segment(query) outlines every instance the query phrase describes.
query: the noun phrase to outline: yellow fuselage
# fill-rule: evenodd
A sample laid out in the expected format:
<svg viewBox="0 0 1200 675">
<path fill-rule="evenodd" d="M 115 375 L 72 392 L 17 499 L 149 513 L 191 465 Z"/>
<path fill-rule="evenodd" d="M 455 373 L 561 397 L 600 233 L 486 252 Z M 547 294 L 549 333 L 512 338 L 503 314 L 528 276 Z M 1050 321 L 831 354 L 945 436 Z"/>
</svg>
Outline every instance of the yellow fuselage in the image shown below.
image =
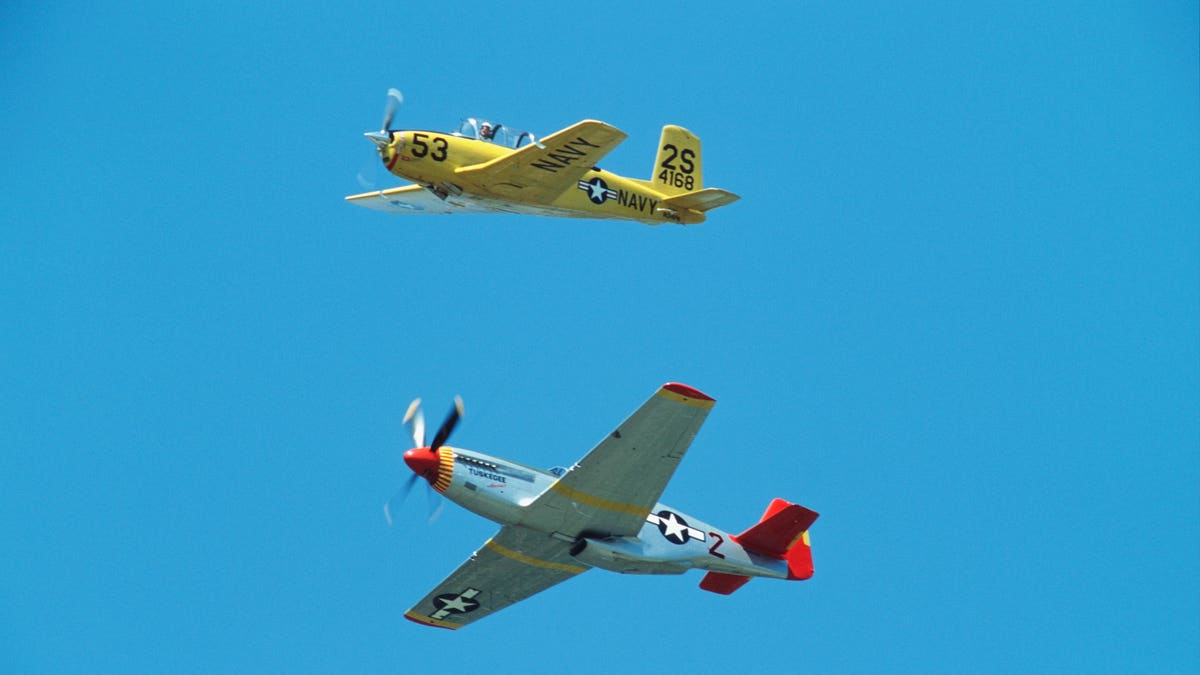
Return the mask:
<svg viewBox="0 0 1200 675">
<path fill-rule="evenodd" d="M 649 181 L 627 178 L 592 166 L 577 182 L 550 199 L 531 199 L 522 195 L 522 186 L 507 183 L 493 184 L 477 182 L 472 175 L 457 172 L 460 168 L 480 165 L 517 151 L 510 148 L 452 134 L 428 131 L 393 131 L 391 144 L 381 149 L 382 160 L 391 173 L 429 188 L 452 204 L 458 201 L 514 213 L 631 220 L 650 224 L 673 223 L 689 224 L 702 222 L 705 214 L 687 209 L 677 210 L 662 208 L 664 194 L 652 188 Z M 569 143 L 559 152 L 552 152 L 546 160 L 534 163 L 534 168 L 544 172 L 548 180 L 559 170 L 571 165 L 575 157 Z M 538 171 L 531 171 L 531 180 L 536 180 Z"/>
</svg>

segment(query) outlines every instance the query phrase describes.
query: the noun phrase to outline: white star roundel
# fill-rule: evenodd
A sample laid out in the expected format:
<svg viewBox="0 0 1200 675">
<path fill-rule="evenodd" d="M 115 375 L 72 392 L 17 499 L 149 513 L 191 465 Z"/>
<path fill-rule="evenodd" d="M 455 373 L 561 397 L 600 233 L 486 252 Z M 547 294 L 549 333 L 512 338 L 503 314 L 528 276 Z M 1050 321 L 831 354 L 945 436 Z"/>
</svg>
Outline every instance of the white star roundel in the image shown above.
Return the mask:
<svg viewBox="0 0 1200 675">
<path fill-rule="evenodd" d="M 658 526 L 660 533 L 670 542 L 679 545 L 685 544 L 694 539 L 703 543 L 706 539 L 706 535 L 701 531 L 689 526 L 685 520 L 673 512 L 667 510 L 663 510 L 655 514 L 647 515 L 647 521 Z"/>
<path fill-rule="evenodd" d="M 433 602 L 438 611 L 433 614 L 432 618 L 440 620 L 451 614 L 467 613 L 479 608 L 480 603 L 473 598 L 481 592 L 473 588 L 469 588 L 458 594 L 449 593 L 433 597 Z"/>
<path fill-rule="evenodd" d="M 602 204 L 608 199 L 617 199 L 618 193 L 614 190 L 609 189 L 605 181 L 601 178 L 597 176 L 589 181 L 578 180 L 578 188 L 587 192 L 589 200 L 596 204 Z"/>
</svg>

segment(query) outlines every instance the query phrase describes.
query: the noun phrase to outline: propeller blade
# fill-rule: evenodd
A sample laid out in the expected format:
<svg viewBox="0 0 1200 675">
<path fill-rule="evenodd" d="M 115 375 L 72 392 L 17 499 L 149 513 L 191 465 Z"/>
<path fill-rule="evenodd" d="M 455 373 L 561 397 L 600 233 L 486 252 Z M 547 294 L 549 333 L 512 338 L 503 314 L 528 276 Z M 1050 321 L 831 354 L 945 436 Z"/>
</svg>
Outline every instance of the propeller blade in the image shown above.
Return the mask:
<svg viewBox="0 0 1200 675">
<path fill-rule="evenodd" d="M 430 450 L 436 452 L 448 438 L 464 412 L 464 407 L 461 397 L 456 396 L 454 406 L 441 426 L 438 430 L 430 446 Z"/>
<path fill-rule="evenodd" d="M 425 420 L 420 406 L 421 402 L 421 398 L 416 398 L 411 403 L 407 410 L 403 420 L 403 423 L 410 428 L 414 442 L 414 447 L 421 447 L 424 445 L 425 431 Z"/>
<path fill-rule="evenodd" d="M 438 495 L 430 487 L 427 491 L 430 509 L 430 513 L 427 524 L 431 525 L 438 520 L 445 508 L 446 500 Z"/>
<path fill-rule="evenodd" d="M 388 89 L 388 99 L 381 129 L 381 133 L 386 135 L 390 130 L 391 123 L 398 107 L 402 104 L 403 100 L 401 92 L 395 88 Z"/>
<path fill-rule="evenodd" d="M 371 158 L 365 163 L 356 176 L 356 180 L 361 189 L 365 191 L 372 191 L 376 190 L 379 183 L 378 179 L 381 162 L 376 158 Z"/>
<path fill-rule="evenodd" d="M 412 474 L 403 487 L 401 488 L 385 503 L 383 508 L 385 517 L 389 526 L 393 526 L 393 519 L 391 515 L 391 506 L 398 496 L 397 508 L 404 503 L 410 493 L 418 478 L 417 474 Z"/>
</svg>

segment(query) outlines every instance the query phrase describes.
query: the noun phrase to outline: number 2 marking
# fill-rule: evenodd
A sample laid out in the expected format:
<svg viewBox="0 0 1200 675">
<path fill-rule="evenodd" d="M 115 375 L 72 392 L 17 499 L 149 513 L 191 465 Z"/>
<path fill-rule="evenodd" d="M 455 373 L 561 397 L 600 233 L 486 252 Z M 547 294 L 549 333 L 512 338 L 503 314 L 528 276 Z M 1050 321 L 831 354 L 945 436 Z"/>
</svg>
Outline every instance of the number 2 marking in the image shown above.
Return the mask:
<svg viewBox="0 0 1200 675">
<path fill-rule="evenodd" d="M 673 144 L 666 144 L 661 148 L 664 156 L 659 166 L 663 169 L 658 176 L 658 180 L 667 185 L 690 190 L 694 189 L 696 180 L 693 174 L 695 170 L 695 152 L 689 148 L 685 148 L 681 151 Z M 676 165 L 676 159 L 680 161 Z"/>
<path fill-rule="evenodd" d="M 659 164 L 662 168 L 674 171 L 678 170 L 685 174 L 692 174 L 695 169 L 694 161 L 696 152 L 686 147 L 681 153 L 674 144 L 665 144 L 662 149 L 666 153 L 671 153 Z M 676 158 L 680 158 L 680 165 L 677 167 L 675 163 Z"/>
<path fill-rule="evenodd" d="M 660 166 L 666 169 L 675 170 L 676 168 L 674 161 L 678 155 L 678 150 L 674 144 L 667 144 L 663 146 L 663 151 L 670 153 L 669 157 L 664 158 L 664 159 Z"/>
<path fill-rule="evenodd" d="M 722 553 L 718 552 L 717 550 L 725 541 L 719 533 L 709 531 L 709 535 L 716 540 L 709 550 L 710 554 L 721 559 L 725 559 L 727 557 Z"/>
</svg>

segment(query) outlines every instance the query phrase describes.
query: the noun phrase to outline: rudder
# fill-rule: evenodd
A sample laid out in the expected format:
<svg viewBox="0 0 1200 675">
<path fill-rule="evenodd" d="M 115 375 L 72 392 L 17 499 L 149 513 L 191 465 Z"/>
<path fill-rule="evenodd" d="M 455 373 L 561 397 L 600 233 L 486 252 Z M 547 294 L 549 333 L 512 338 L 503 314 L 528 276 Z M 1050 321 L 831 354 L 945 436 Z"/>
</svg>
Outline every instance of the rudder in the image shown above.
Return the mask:
<svg viewBox="0 0 1200 675">
<path fill-rule="evenodd" d="M 789 550 L 786 555 L 789 573 L 789 579 L 804 580 L 811 578 L 815 574 L 810 541 L 807 529 Z"/>
</svg>

